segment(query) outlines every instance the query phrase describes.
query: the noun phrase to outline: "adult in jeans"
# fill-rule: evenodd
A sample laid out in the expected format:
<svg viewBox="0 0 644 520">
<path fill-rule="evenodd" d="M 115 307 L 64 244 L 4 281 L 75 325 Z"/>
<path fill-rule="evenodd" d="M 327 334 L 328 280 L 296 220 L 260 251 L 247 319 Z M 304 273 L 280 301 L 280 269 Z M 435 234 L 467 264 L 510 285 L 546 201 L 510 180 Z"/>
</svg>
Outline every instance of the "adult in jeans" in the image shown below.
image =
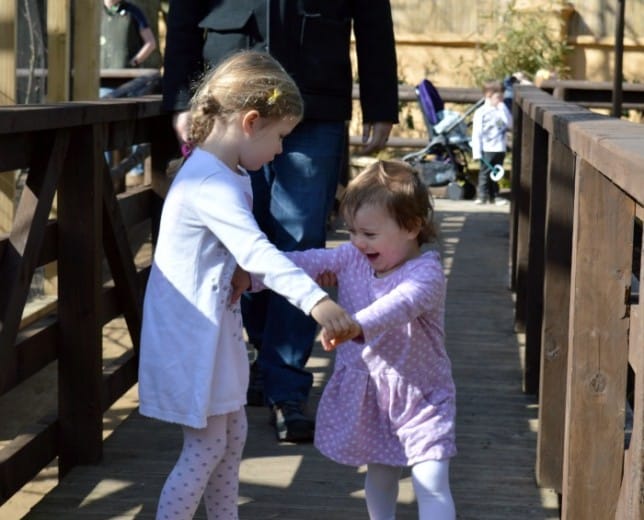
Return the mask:
<svg viewBox="0 0 644 520">
<path fill-rule="evenodd" d="M 355 36 L 363 125 L 364 154 L 375 152 L 384 146 L 398 114 L 396 54 L 389 0 L 220 0 L 171 0 L 169 6 L 163 82 L 164 108 L 175 112 L 174 125 L 180 140 L 185 140 L 188 121 L 185 109 L 192 92 L 191 87 L 204 70 L 236 50 L 252 48 L 270 52 L 296 81 L 305 102 L 304 120 L 284 139 L 283 152 L 261 170 L 252 173 L 254 213 L 261 227 L 271 241 L 284 251 L 324 247 L 327 217 L 331 209 L 347 148 L 346 125 L 351 116 L 353 74 L 350 57 L 350 39 L 352 27 Z M 315 423 L 304 411 L 313 377 L 304 367 L 310 356 L 316 333 L 316 323 L 275 293 L 266 292 L 245 297 L 243 308 L 244 323 L 250 342 L 258 351 L 257 363 L 252 369 L 250 404 L 268 404 L 279 441 L 311 442 Z M 257 384 L 261 373 L 263 396 L 258 401 Z"/>
</svg>

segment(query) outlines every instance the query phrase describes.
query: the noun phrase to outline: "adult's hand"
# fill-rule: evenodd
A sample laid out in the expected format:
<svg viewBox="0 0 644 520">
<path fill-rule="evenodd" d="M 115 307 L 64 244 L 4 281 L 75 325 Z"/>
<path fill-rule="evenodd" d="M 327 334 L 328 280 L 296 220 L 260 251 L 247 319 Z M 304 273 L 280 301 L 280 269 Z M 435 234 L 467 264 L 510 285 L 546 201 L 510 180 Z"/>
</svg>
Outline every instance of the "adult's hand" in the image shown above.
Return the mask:
<svg viewBox="0 0 644 520">
<path fill-rule="evenodd" d="M 363 123 L 363 131 L 362 140 L 364 147 L 362 151 L 365 155 L 376 152 L 384 148 L 386 144 L 394 123 L 388 122 L 377 122 L 375 123 Z"/>
<path fill-rule="evenodd" d="M 190 122 L 189 111 L 185 111 L 181 112 L 176 112 L 173 116 L 173 126 L 178 139 L 182 144 L 188 142 L 189 122 Z"/>
</svg>

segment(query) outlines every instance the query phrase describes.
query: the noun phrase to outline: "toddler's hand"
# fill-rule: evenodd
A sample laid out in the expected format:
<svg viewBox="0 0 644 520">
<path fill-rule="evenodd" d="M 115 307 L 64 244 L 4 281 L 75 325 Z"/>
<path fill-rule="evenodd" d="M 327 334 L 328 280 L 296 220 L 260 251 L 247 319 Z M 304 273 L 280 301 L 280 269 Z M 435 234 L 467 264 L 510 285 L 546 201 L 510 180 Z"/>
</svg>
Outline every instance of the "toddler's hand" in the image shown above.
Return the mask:
<svg viewBox="0 0 644 520">
<path fill-rule="evenodd" d="M 331 350 L 343 341 L 350 339 L 360 334 L 360 327 L 346 311 L 336 303 L 328 297 L 321 299 L 311 310 L 311 315 L 321 326 L 323 330 L 322 343 L 325 350 Z"/>
<path fill-rule="evenodd" d="M 230 303 L 233 304 L 237 302 L 241 297 L 243 293 L 251 287 L 251 281 L 249 273 L 237 266 L 231 280 L 231 284 L 232 290 L 231 294 Z"/>
<path fill-rule="evenodd" d="M 337 278 L 335 273 L 331 271 L 324 271 L 317 276 L 315 280 L 317 284 L 323 287 L 333 287 L 337 286 Z"/>
<path fill-rule="evenodd" d="M 354 325 L 346 334 L 331 336 L 326 329 L 322 329 L 321 336 L 321 341 L 324 351 L 331 351 L 338 347 L 338 345 L 346 341 L 353 339 L 362 335 L 362 330 L 359 324 L 354 321 Z"/>
</svg>

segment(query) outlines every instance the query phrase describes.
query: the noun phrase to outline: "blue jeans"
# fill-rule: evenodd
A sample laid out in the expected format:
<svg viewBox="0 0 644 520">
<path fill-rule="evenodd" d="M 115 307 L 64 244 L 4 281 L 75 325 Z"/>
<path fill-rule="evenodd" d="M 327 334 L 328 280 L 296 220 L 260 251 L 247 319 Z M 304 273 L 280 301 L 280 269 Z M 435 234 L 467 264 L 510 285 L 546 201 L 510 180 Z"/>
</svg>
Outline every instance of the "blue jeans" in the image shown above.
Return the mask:
<svg viewBox="0 0 644 520">
<path fill-rule="evenodd" d="M 334 201 L 340 170 L 346 150 L 344 122 L 302 121 L 284 141 L 282 153 L 260 171 L 250 173 L 254 197 L 253 210 L 260 227 L 279 250 L 286 251 L 325 247 L 326 237 L 326 222 Z M 284 401 L 306 402 L 312 383 L 312 375 L 304 369 L 313 348 L 317 326 L 314 320 L 292 305 L 284 298 L 270 291 L 253 294 L 246 294 L 242 300 L 242 313 L 245 327 L 251 343 L 259 347 L 258 362 L 263 375 L 264 391 L 268 404 Z"/>
</svg>

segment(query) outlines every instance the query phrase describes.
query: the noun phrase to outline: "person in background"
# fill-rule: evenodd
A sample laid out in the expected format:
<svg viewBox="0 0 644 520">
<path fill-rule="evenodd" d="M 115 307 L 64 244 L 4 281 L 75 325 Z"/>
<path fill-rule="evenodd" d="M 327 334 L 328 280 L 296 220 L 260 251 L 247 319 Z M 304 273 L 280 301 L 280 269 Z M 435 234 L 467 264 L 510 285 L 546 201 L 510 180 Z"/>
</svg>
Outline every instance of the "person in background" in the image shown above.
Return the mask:
<svg viewBox="0 0 644 520">
<path fill-rule="evenodd" d="M 125 0 L 103 0 L 103 7 L 101 20 L 100 53 L 101 69 L 114 69 L 135 68 L 140 66 L 150 57 L 157 47 L 157 41 L 145 15 L 139 7 Z M 126 175 L 126 185 L 136 185 L 142 183 L 144 170 L 143 164 L 139 163 Z M 99 91 L 99 96 L 102 98 L 110 95 L 114 88 L 102 86 Z M 106 159 L 111 162 L 111 152 L 106 152 Z M 134 146 L 131 152 L 135 153 L 137 147 Z"/>
<path fill-rule="evenodd" d="M 284 139 L 284 153 L 251 174 L 254 196 L 254 212 L 261 228 L 280 250 L 289 251 L 325 246 L 327 218 L 333 206 L 336 190 L 347 151 L 347 121 L 351 119 L 353 76 L 359 76 L 365 154 L 377 151 L 385 145 L 393 124 L 398 121 L 397 71 L 394 36 L 389 0 L 326 0 L 322 2 L 274 0 L 226 0 L 215 2 L 200 0 L 170 0 L 163 76 L 163 106 L 174 113 L 174 126 L 180 141 L 188 141 L 186 107 L 194 80 L 235 49 L 250 48 L 266 50 L 279 61 L 294 79 L 304 98 L 304 116 L 302 122 Z M 280 441 L 311 442 L 314 434 L 314 420 L 305 412 L 313 377 L 305 368 L 313 348 L 316 331 L 316 323 L 276 293 L 267 292 L 244 296 L 242 310 L 249 341 L 258 352 L 257 362 L 252 365 L 248 404 L 269 405 L 271 422 Z M 357 70 L 353 72 L 350 56 L 352 29 L 355 36 Z"/>
<path fill-rule="evenodd" d="M 239 467 L 247 431 L 245 407 L 249 370 L 247 351 L 243 336 L 239 297 L 248 286 L 240 282 L 242 269 L 257 276 L 262 283 L 281 294 L 324 327 L 322 339 L 325 346 L 356 333 L 357 325 L 315 282 L 274 247 L 258 227 L 252 213 L 252 191 L 246 169 L 256 169 L 282 151 L 282 140 L 294 128 L 302 116 L 302 100 L 295 84 L 281 66 L 268 55 L 251 51 L 237 53 L 222 63 L 204 80 L 191 103 L 190 141 L 194 147 L 173 181 L 164 203 L 153 263 L 145 292 L 140 350 L 139 381 L 140 412 L 144 415 L 183 426 L 182 450 L 161 492 L 156 519 L 191 519 L 203 496 L 208 518 L 238 518 L 237 509 Z"/>
<path fill-rule="evenodd" d="M 103 0 L 104 7 L 101 22 L 101 39 L 100 43 L 101 53 L 101 69 L 118 69 L 130 67 L 139 67 L 153 52 L 157 47 L 157 41 L 146 17 L 141 9 L 135 5 L 125 0 Z"/>
<path fill-rule="evenodd" d="M 446 283 L 439 254 L 424 247 L 435 238 L 431 204 L 426 188 L 410 165 L 401 161 L 378 161 L 368 167 L 349 183 L 341 201 L 340 210 L 347 224 L 350 242 L 332 249 L 316 249 L 286 253 L 287 257 L 325 285 L 337 285 L 338 301 L 353 317 L 359 326 L 351 340 L 337 348 L 333 373 L 325 387 L 318 407 L 315 446 L 326 456 L 339 463 L 354 466 L 367 465 L 365 488 L 367 508 L 371 520 L 394 519 L 402 467 L 410 467 L 420 520 L 454 520 L 455 510 L 449 484 L 449 459 L 455 455 L 455 387 L 445 346 L 444 329 Z"/>
<path fill-rule="evenodd" d="M 490 203 L 507 204 L 505 199 L 495 199 L 499 190 L 498 183 L 489 177 L 495 165 L 503 165 L 507 148 L 507 133 L 512 129 L 512 115 L 503 100 L 503 86 L 501 82 L 496 80 L 489 80 L 483 85 L 484 103 L 474 113 L 472 121 L 472 158 L 480 162 L 476 204 Z"/>
</svg>

